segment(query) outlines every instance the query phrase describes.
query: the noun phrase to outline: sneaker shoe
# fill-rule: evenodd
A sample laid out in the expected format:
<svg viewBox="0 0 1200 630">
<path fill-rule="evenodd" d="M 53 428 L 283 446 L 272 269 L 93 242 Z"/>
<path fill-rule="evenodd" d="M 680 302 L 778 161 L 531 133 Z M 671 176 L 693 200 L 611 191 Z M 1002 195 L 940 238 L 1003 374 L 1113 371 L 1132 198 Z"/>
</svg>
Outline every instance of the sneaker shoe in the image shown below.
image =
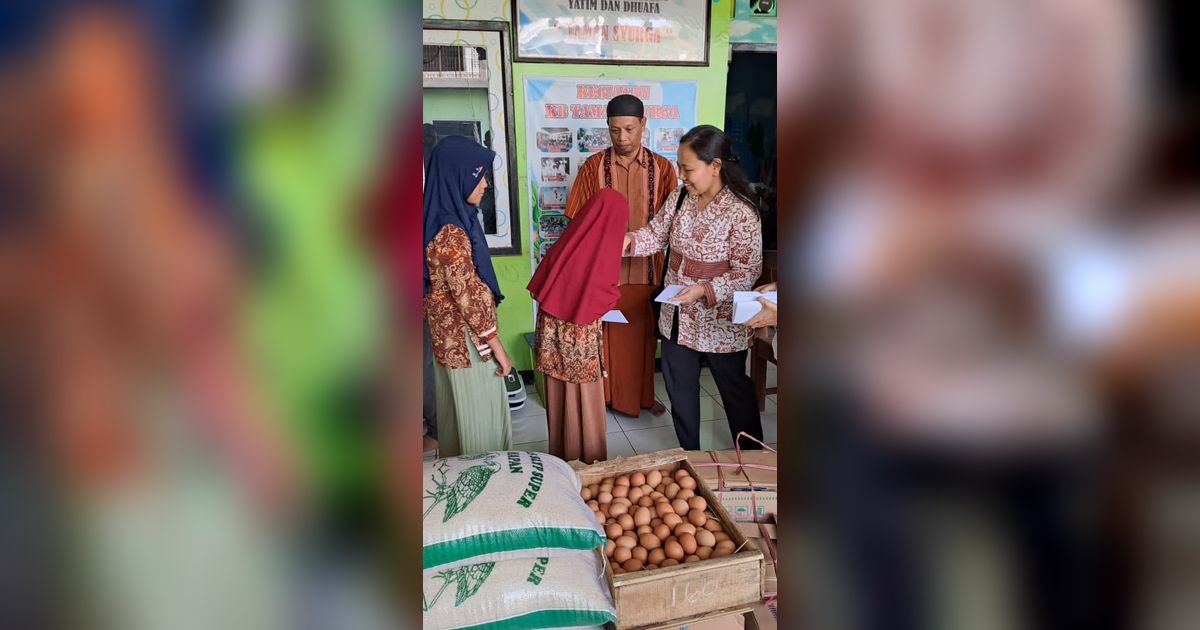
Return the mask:
<svg viewBox="0 0 1200 630">
<path fill-rule="evenodd" d="M 510 403 L 521 403 L 522 407 L 527 398 L 524 383 L 520 376 L 516 370 L 512 370 L 505 378 L 505 384 L 508 398 Z"/>
</svg>

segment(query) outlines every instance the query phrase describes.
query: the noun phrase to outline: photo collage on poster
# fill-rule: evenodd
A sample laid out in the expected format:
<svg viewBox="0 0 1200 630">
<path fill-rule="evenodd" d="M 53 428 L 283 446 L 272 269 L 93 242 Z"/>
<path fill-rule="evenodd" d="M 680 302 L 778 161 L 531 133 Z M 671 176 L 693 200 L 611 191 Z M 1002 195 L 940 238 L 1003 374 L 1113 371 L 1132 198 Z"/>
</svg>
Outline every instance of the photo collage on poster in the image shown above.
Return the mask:
<svg viewBox="0 0 1200 630">
<path fill-rule="evenodd" d="M 681 136 L 694 124 L 696 87 L 694 82 L 641 81 L 599 86 L 596 79 L 527 78 L 526 132 L 530 149 L 528 157 L 530 202 L 532 213 L 533 244 L 531 265 L 535 268 L 566 228 L 568 221 L 564 214 L 569 193 L 576 177 L 589 157 L 610 147 L 610 138 L 603 110 L 610 95 L 602 94 L 589 98 L 581 98 L 588 90 L 605 89 L 632 93 L 636 90 L 647 106 L 647 128 L 642 144 L 674 162 Z"/>
</svg>

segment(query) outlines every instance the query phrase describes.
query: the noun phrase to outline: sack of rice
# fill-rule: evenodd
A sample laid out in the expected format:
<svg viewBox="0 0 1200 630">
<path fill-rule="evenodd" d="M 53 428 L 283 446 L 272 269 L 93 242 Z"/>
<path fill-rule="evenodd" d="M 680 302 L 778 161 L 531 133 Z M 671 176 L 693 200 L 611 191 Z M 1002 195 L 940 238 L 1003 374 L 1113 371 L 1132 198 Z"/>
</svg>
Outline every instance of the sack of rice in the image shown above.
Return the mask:
<svg viewBox="0 0 1200 630">
<path fill-rule="evenodd" d="M 594 551 L 575 551 L 566 555 L 487 562 L 450 569 L 425 570 L 423 580 L 423 627 L 427 630 L 459 629 L 484 630 L 516 630 L 573 627 L 597 627 L 615 621 L 615 610 L 605 580 L 601 554 Z"/>
<path fill-rule="evenodd" d="M 553 557 L 567 550 L 592 550 L 605 545 L 605 537 L 592 511 L 580 497 L 580 482 L 575 472 L 561 459 L 542 453 L 507 451 L 440 459 L 424 463 L 423 568 L 451 568 L 488 561 L 516 558 Z"/>
</svg>

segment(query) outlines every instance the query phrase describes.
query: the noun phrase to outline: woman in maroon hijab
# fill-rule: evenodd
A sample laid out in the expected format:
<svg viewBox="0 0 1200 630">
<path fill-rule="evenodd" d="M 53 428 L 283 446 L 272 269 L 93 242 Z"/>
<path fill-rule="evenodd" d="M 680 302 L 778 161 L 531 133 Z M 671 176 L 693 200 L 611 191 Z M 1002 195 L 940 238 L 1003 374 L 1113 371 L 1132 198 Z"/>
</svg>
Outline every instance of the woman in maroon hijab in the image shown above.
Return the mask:
<svg viewBox="0 0 1200 630">
<path fill-rule="evenodd" d="M 611 189 L 599 191 L 584 205 L 542 261 L 527 288 L 538 303 L 535 349 L 537 368 L 544 376 L 549 435 L 549 453 L 568 461 L 578 459 L 588 463 L 607 459 L 606 430 L 607 425 L 603 381 L 601 317 L 615 306 L 620 296 L 618 284 L 622 244 L 629 212 L 627 202 L 621 193 Z"/>
</svg>

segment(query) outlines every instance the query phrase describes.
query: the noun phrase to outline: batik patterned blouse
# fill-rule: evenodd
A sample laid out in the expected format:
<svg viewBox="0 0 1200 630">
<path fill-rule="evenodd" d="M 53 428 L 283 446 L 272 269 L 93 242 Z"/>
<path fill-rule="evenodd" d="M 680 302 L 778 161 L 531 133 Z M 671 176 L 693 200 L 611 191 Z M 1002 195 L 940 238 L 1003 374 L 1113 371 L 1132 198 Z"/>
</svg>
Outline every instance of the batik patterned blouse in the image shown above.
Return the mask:
<svg viewBox="0 0 1200 630">
<path fill-rule="evenodd" d="M 761 274 L 762 264 L 761 223 L 754 209 L 727 189 L 723 189 L 703 210 L 696 210 L 698 197 L 689 194 L 676 214 L 677 190 L 666 198 L 661 210 L 646 227 L 630 234 L 632 240 L 629 256 L 644 256 L 660 251 L 670 242 L 671 256 L 664 284 L 703 285 L 706 290 L 705 299 L 680 307 L 663 303 L 659 325 L 661 334 L 669 337 L 675 312 L 679 311 L 678 343 L 696 351 L 718 353 L 738 352 L 749 349 L 753 330 L 745 326 L 732 323 L 734 292 L 751 290 Z"/>
<path fill-rule="evenodd" d="M 543 311 L 539 311 L 535 331 L 535 346 L 537 369 L 545 375 L 567 382 L 580 384 L 598 381 L 602 376 L 601 353 L 601 321 L 581 325 L 559 319 Z"/>
<path fill-rule="evenodd" d="M 492 352 L 487 342 L 498 334 L 496 310 L 492 292 L 476 273 L 472 258 L 472 248 L 467 233 L 458 225 L 446 225 L 426 247 L 426 260 L 430 277 L 430 291 L 424 298 L 424 312 L 429 325 L 432 347 L 436 360 L 443 366 L 453 369 L 467 368 L 471 366 L 468 335 L 484 361 L 491 360 Z"/>
</svg>

